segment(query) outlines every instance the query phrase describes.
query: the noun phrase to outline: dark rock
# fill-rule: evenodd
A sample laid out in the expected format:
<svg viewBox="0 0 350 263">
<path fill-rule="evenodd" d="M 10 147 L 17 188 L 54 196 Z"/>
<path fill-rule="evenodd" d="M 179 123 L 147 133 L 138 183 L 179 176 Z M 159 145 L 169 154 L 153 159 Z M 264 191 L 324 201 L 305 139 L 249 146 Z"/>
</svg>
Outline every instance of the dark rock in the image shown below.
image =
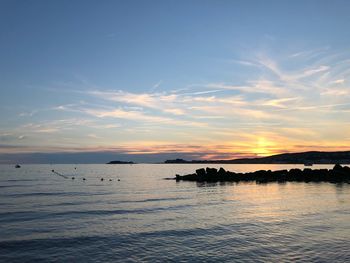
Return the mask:
<svg viewBox="0 0 350 263">
<path fill-rule="evenodd" d="M 201 168 L 196 170 L 196 174 L 199 176 L 205 176 L 206 174 L 206 172 L 204 168 Z"/>
<path fill-rule="evenodd" d="M 197 174 L 189 174 L 187 175 L 181 176 L 180 180 L 195 181 L 202 181 L 206 180 L 204 178 L 205 174 L 204 176 L 200 176 Z"/>
<path fill-rule="evenodd" d="M 340 164 L 336 164 L 333 168 L 333 170 L 337 171 L 341 171 L 343 168 Z"/>
<path fill-rule="evenodd" d="M 190 174 L 181 176 L 177 174 L 175 179 L 179 181 L 181 180 L 203 182 L 224 182 L 228 181 L 232 182 L 249 181 L 255 181 L 258 183 L 279 182 L 280 183 L 296 181 L 297 182 L 331 182 L 333 183 L 350 182 L 350 167 L 338 165 L 335 165 L 333 169 L 330 170 L 326 169 L 316 169 L 306 168 L 302 170 L 298 169 L 270 171 L 272 170 L 261 170 L 253 172 L 243 173 L 236 173 L 227 171 L 220 167 L 219 171 L 215 168 L 203 168 L 197 169 L 195 174 Z"/>
<path fill-rule="evenodd" d="M 215 168 L 211 168 L 207 167 L 206 170 L 206 177 L 207 181 L 216 181 L 220 178 L 218 178 L 217 169 Z"/>
<path fill-rule="evenodd" d="M 220 167 L 219 172 L 218 170 L 218 175 L 221 176 L 225 176 L 226 174 L 226 172 L 224 168 Z"/>
</svg>

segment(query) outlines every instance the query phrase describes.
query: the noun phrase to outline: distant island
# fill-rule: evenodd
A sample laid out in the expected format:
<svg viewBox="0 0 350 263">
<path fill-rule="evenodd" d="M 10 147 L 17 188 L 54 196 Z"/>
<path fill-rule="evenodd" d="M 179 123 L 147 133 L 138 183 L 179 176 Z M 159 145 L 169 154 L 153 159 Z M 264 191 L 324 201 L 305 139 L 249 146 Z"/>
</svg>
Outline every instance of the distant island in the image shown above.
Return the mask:
<svg viewBox="0 0 350 263">
<path fill-rule="evenodd" d="M 106 164 L 134 164 L 134 162 L 130 161 L 111 161 Z"/>
<path fill-rule="evenodd" d="M 337 164 L 335 163 L 344 164 L 350 164 L 350 151 L 325 152 L 317 151 L 310 151 L 308 152 L 279 154 L 266 157 L 252 158 L 246 158 L 227 160 L 195 160 L 189 161 L 182 159 L 167 160 L 163 163 L 170 164 L 221 164 Z"/>
</svg>

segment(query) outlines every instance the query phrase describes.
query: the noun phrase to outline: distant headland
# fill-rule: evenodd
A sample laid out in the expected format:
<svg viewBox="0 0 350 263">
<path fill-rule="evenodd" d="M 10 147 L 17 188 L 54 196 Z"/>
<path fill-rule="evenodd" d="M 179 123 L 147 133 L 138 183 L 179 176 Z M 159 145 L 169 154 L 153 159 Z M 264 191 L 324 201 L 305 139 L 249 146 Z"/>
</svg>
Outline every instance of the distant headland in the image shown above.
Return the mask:
<svg viewBox="0 0 350 263">
<path fill-rule="evenodd" d="M 308 151 L 310 152 L 292 153 L 287 153 L 274 155 L 266 157 L 252 158 L 246 158 L 227 160 L 195 160 L 189 161 L 182 159 L 167 160 L 163 163 L 170 164 L 337 164 L 335 163 L 344 164 L 350 164 L 350 151 L 325 152 L 317 151 Z"/>
<path fill-rule="evenodd" d="M 120 161 L 114 160 L 116 161 L 111 161 L 106 164 L 136 164 L 134 162 L 130 161 Z"/>
</svg>

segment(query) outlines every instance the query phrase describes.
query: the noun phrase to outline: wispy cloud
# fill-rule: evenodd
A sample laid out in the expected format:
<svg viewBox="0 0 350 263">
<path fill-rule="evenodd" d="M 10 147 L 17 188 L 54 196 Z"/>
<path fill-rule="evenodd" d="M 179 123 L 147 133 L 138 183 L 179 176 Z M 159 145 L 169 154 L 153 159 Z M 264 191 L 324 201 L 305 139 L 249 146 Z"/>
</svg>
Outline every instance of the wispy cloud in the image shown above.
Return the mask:
<svg viewBox="0 0 350 263">
<path fill-rule="evenodd" d="M 21 117 L 28 117 L 29 116 L 30 117 L 37 113 L 39 111 L 35 110 L 31 110 L 33 111 L 26 112 L 22 112 L 18 115 Z"/>
<path fill-rule="evenodd" d="M 237 91 L 244 94 L 248 93 L 258 93 L 265 94 L 280 95 L 288 93 L 288 90 L 281 86 L 276 82 L 264 79 L 261 79 L 257 80 L 251 80 L 247 82 L 247 85 L 243 86 L 229 85 L 231 84 L 221 83 L 211 83 L 203 85 L 203 87 L 208 88 L 218 88 L 222 90 L 231 91 Z"/>
<path fill-rule="evenodd" d="M 1 130 L 0 140 L 13 145 L 22 145 L 27 152 L 30 148 L 42 151 L 45 149 L 33 146 L 43 138 L 50 140 L 49 151 L 59 150 L 58 144 L 79 151 L 87 150 L 98 151 L 113 150 L 127 154 L 173 153 L 200 153 L 197 158 L 233 158 L 237 156 L 265 155 L 287 151 L 293 151 L 302 149 L 301 145 L 308 145 L 311 150 L 321 144 L 326 149 L 343 149 L 342 145 L 349 143 L 349 138 L 339 133 L 340 130 L 345 134 L 350 132 L 350 123 L 346 121 L 350 110 L 350 90 L 347 85 L 350 77 L 350 61 L 346 56 L 341 59 L 336 54 L 327 54 L 326 48 L 321 50 L 293 52 L 282 57 L 274 57 L 263 52 L 245 59 L 234 60 L 235 66 L 249 67 L 255 73 L 245 79 L 226 81 L 217 80 L 187 85 L 176 90 L 167 90 L 160 80 L 150 89 L 146 87 L 138 92 L 127 89 L 108 89 L 87 83 L 85 89 L 73 90 L 74 84 L 68 84 L 75 96 L 83 98 L 70 103 L 54 105 L 48 110 L 54 112 L 56 118 L 44 120 L 38 119 L 34 111 L 23 112 L 20 116 L 31 116 L 30 123 L 8 130 Z M 15 146 L 12 151 L 19 151 Z"/>
<path fill-rule="evenodd" d="M 338 84 L 344 84 L 345 83 L 345 79 L 338 79 L 336 80 L 335 80 L 331 83 Z"/>
<path fill-rule="evenodd" d="M 140 111 L 127 111 L 120 108 L 116 109 L 114 109 L 109 111 L 103 110 L 94 110 L 88 109 L 82 110 L 86 113 L 100 118 L 105 118 L 107 117 L 121 119 L 125 119 L 131 121 L 140 121 L 145 122 L 158 123 L 169 124 L 178 126 L 206 126 L 206 124 L 204 123 L 192 121 L 172 119 L 173 118 L 163 117 L 159 116 L 147 115 Z"/>
<path fill-rule="evenodd" d="M 153 92 L 160 87 L 163 81 L 161 80 L 158 81 L 158 82 L 154 84 L 151 90 L 151 92 Z"/>
<path fill-rule="evenodd" d="M 333 88 L 327 88 L 323 90 L 320 94 L 323 96 L 349 96 L 350 94 L 350 88 L 337 88 L 331 87 Z"/>
<path fill-rule="evenodd" d="M 278 99 L 264 100 L 261 102 L 261 105 L 265 106 L 269 106 L 279 108 L 287 108 L 291 106 L 290 103 L 294 103 L 301 99 L 298 97 L 293 97 L 291 98 L 282 98 Z"/>
</svg>

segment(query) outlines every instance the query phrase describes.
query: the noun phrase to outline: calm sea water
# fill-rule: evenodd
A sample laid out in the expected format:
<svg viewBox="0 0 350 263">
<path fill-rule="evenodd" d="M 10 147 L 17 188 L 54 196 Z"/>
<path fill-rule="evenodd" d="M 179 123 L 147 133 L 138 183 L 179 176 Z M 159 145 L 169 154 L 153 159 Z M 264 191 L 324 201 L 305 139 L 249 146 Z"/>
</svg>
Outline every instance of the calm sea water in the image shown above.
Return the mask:
<svg viewBox="0 0 350 263">
<path fill-rule="evenodd" d="M 191 173 L 196 169 L 204 166 L 187 164 L 163 165 L 140 164 L 136 165 L 24 165 L 19 169 L 6 165 L 0 165 L 0 262 L 46 262 L 50 261 L 93 262 L 186 262 L 253 262 L 344 262 L 350 260 L 350 184 L 313 183 L 260 184 L 250 183 L 238 183 L 198 184 L 194 182 L 179 182 L 162 179 L 179 174 Z M 260 169 L 279 169 L 297 167 L 286 165 L 221 165 L 229 171 L 252 171 Z M 75 180 L 65 179 L 51 173 L 52 168 L 65 175 L 74 176 Z"/>
</svg>

